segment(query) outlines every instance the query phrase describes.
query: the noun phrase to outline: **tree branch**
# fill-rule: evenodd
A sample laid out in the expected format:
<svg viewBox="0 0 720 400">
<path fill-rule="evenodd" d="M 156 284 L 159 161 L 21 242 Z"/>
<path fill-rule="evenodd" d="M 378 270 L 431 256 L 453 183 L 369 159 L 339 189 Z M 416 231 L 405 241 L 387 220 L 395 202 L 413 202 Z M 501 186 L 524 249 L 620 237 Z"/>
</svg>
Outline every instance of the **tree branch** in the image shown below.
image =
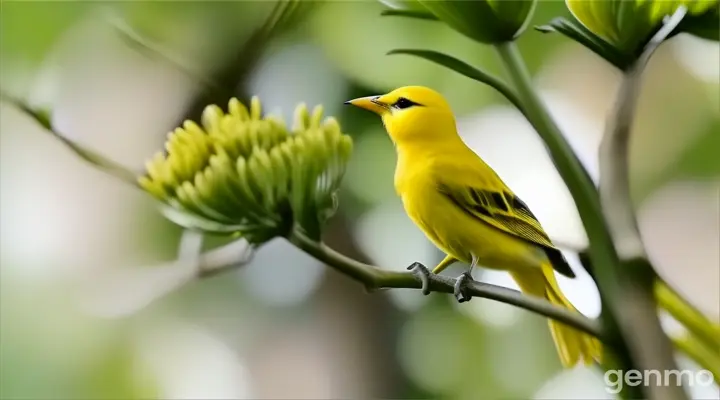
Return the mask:
<svg viewBox="0 0 720 400">
<path fill-rule="evenodd" d="M 630 194 L 629 173 L 629 144 L 632 125 L 639 96 L 642 73 L 650 59 L 659 46 L 677 26 L 681 22 L 687 11 L 682 5 L 665 23 L 661 29 L 653 36 L 636 62 L 623 76 L 614 110 L 610 115 L 600 147 L 600 199 L 615 248 L 620 261 L 626 261 L 638 258 L 646 258 L 645 252 L 634 211 Z"/>
<path fill-rule="evenodd" d="M 212 86 L 206 85 L 202 91 L 195 96 L 191 105 L 183 114 L 183 121 L 178 121 L 179 126 L 186 119 L 195 121 L 199 120 L 205 107 L 209 104 L 225 104 L 228 100 L 239 92 L 243 92 L 241 86 L 257 63 L 269 40 L 273 38 L 277 33 L 289 27 L 292 21 L 312 7 L 312 2 L 302 2 L 298 0 L 278 0 L 271 12 L 262 25 L 254 31 L 244 44 L 237 48 L 231 59 L 212 74 Z M 240 93 L 240 98 L 245 97 L 246 93 Z"/>
<path fill-rule="evenodd" d="M 251 246 L 243 239 L 239 239 L 235 241 L 204 253 L 200 256 L 197 269 L 197 278 L 206 278 L 212 276 L 230 269 L 235 269 L 249 264 L 254 254 L 255 249 Z"/>
<path fill-rule="evenodd" d="M 603 194 L 605 187 L 601 181 L 600 197 L 596 188 L 534 90 L 522 58 L 513 41 L 495 46 L 528 112 L 528 118 L 543 139 L 558 170 L 573 196 L 591 244 L 589 254 L 594 268 L 592 272 L 603 299 L 602 321 L 609 339 L 616 351 L 618 361 L 606 363 L 607 368 L 669 371 L 676 369 L 669 340 L 660 327 L 652 291 L 652 282 L 653 270 L 645 258 L 633 259 L 618 256 L 616 250 L 618 239 L 615 235 L 617 228 L 607 226 L 615 222 L 634 227 L 634 216 L 625 209 L 608 219 L 605 212 L 603 199 L 623 202 L 625 198 L 613 189 Z M 685 395 L 681 387 L 664 386 L 651 382 L 644 382 L 643 390 L 646 397 L 662 399 L 684 399 Z M 625 127 L 629 130 L 631 120 L 622 120 L 633 113 L 627 109 L 634 104 L 635 98 L 628 103 L 621 97 L 615 113 L 611 117 L 610 127 Z M 665 38 L 678 18 L 676 16 L 652 41 L 642 59 L 635 65 L 641 68 L 632 69 L 628 76 L 638 76 L 655 47 Z M 602 166 L 613 168 L 619 164 L 620 185 L 627 182 L 627 172 L 626 147 L 619 152 L 623 160 L 617 165 L 617 158 L 605 159 L 601 156 L 601 178 L 609 179 Z M 627 386 L 625 395 L 635 397 L 638 388 Z M 631 79 L 629 94 L 637 83 Z M 638 246 L 630 242 L 630 248 Z M 623 219 L 633 218 L 630 222 Z M 648 270 L 652 273 L 640 273 Z"/>
<path fill-rule="evenodd" d="M 0 90 L 0 98 L 9 103 L 33 119 L 78 156 L 93 165 L 97 168 L 132 186 L 138 187 L 137 181 L 137 177 L 142 174 L 139 172 L 134 172 L 130 169 L 113 160 L 101 154 L 70 139 L 52 126 L 51 119 L 51 115 L 31 108 L 22 101 Z"/>
<path fill-rule="evenodd" d="M 120 39 L 130 47 L 143 55 L 166 64 L 179 71 L 189 78 L 202 84 L 204 88 L 207 92 L 224 93 L 227 89 L 221 87 L 212 77 L 208 78 L 201 73 L 183 65 L 182 62 L 178 61 L 162 47 L 143 36 L 122 18 L 114 17 L 108 19 L 110 23 L 116 31 Z"/>
<path fill-rule="evenodd" d="M 81 278 L 82 290 L 79 291 L 81 297 L 85 297 L 84 302 L 94 313 L 109 317 L 127 316 L 132 314 L 174 291 L 198 279 L 212 276 L 220 272 L 231 271 L 248 264 L 251 260 L 254 248 L 246 241 L 241 239 L 201 254 L 204 235 L 200 232 L 184 230 L 177 257 L 173 260 L 150 266 L 142 266 L 101 269 Z"/>
<path fill-rule="evenodd" d="M 245 239 L 241 238 L 224 245 L 203 253 L 201 252 L 204 239 L 204 234 L 198 231 L 184 230 L 183 234 L 180 241 L 176 263 L 193 266 L 194 271 L 193 275 L 198 278 L 205 278 L 213 276 L 219 273 L 247 265 L 251 262 L 255 253 L 256 247 L 252 245 Z"/>
<path fill-rule="evenodd" d="M 610 115 L 600 148 L 600 201 L 615 252 L 619 263 L 610 263 L 606 279 L 618 289 L 609 300 L 621 331 L 633 360 L 641 370 L 673 371 L 677 370 L 671 342 L 660 326 L 653 289 L 656 275 L 646 256 L 636 220 L 630 196 L 628 173 L 628 156 L 630 133 L 635 113 L 642 73 L 653 53 L 682 20 L 687 10 L 681 5 L 649 42 L 641 56 L 626 72 L 622 80 L 614 110 Z M 682 387 L 645 382 L 646 397 L 660 399 L 682 399 L 686 397 Z"/>
<path fill-rule="evenodd" d="M 298 232 L 294 232 L 289 238 L 292 243 L 302 250 L 336 270 L 364 284 L 369 291 L 391 288 L 400 288 L 421 289 L 421 279 L 412 273 L 386 270 L 351 259 L 329 248 L 323 244 L 310 239 Z M 503 287 L 480 282 L 471 282 L 468 288 L 468 293 L 474 297 L 485 298 L 516 306 L 564 323 L 586 333 L 602 339 L 603 333 L 599 322 L 559 306 L 554 305 L 542 299 L 524 295 L 518 291 Z M 431 291 L 446 293 L 453 293 L 456 279 L 438 275 L 431 274 L 429 285 Z"/>
</svg>

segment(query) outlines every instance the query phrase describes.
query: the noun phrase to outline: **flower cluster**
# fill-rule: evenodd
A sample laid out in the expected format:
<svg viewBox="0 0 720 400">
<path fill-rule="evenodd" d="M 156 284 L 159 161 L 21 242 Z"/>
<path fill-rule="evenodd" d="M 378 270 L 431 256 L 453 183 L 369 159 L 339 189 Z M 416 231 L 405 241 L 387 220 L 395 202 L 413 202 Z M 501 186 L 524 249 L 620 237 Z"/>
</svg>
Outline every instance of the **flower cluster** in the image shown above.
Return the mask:
<svg viewBox="0 0 720 400">
<path fill-rule="evenodd" d="M 163 204 L 166 216 L 188 229 L 239 234 L 254 243 L 261 243 L 274 237 L 286 235 L 293 227 L 302 229 L 308 235 L 317 237 L 324 222 L 334 213 L 336 206 L 336 194 L 352 150 L 352 139 L 343 133 L 335 118 L 322 119 L 323 109 L 317 105 L 311 115 L 303 103 L 296 108 L 294 129 L 289 130 L 281 119 L 273 116 L 262 116 L 260 100 L 253 97 L 249 111 L 237 98 L 230 100 L 227 113 L 215 105 L 205 107 L 200 125 L 188 120 L 168 135 L 164 152 L 157 153 L 146 165 L 146 174 L 139 179 L 140 186 Z"/>
</svg>

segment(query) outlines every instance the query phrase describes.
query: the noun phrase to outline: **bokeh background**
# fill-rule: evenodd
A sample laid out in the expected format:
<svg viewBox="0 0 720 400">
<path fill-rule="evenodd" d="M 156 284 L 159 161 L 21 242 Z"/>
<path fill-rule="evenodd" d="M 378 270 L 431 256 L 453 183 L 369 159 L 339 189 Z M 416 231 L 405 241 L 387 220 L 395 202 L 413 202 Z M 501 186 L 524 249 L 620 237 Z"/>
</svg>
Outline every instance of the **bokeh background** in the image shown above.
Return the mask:
<svg viewBox="0 0 720 400">
<path fill-rule="evenodd" d="M 176 261 L 182 232 L 159 214 L 147 196 L 90 167 L 18 109 L 2 102 L 0 130 L 0 397 L 4 399 L 293 398 L 441 398 L 446 399 L 569 398 L 608 398 L 600 371 L 582 367 L 562 372 L 544 320 L 525 311 L 480 298 L 458 306 L 451 296 L 399 289 L 368 294 L 363 288 L 278 239 L 264 246 L 242 268 L 200 280 L 189 279 L 193 265 Z M 228 97 L 259 95 L 267 111 L 283 114 L 289 122 L 296 103 L 322 104 L 354 139 L 356 149 L 341 192 L 339 211 L 326 231 L 327 243 L 348 256 L 388 268 L 403 268 L 414 260 L 432 264 L 442 257 L 405 216 L 392 187 L 394 151 L 378 120 L 368 113 L 341 105 L 346 99 L 380 93 L 405 85 L 428 85 L 444 93 L 454 108 L 462 136 L 532 208 L 553 239 L 571 248 L 582 248 L 587 241 L 572 202 L 535 133 L 521 115 L 487 87 L 422 60 L 384 54 L 393 48 L 423 48 L 443 51 L 501 74 L 494 52 L 436 23 L 379 16 L 384 5 L 370 1 L 303 2 L 300 10 L 268 39 L 255 34 L 275 5 L 271 2 L 3 2 L 1 17 L 1 88 L 36 107 L 53 110 L 53 125 L 64 134 L 136 170 L 161 147 L 166 134 L 186 118 L 196 119 L 205 104 L 217 102 L 224 108 Z M 720 46 L 681 34 L 662 47 L 648 69 L 632 143 L 631 178 L 642 230 L 652 260 L 665 278 L 716 321 L 720 314 Z M 594 55 L 563 38 L 529 31 L 518 41 L 539 89 L 592 175 L 597 178 L 597 145 L 620 78 L 618 72 Z M 562 288 L 582 312 L 595 317 L 600 309 L 597 292 L 572 252 L 566 253 L 580 278 L 572 281 L 560 277 Z M 538 25 L 566 12 L 563 1 L 541 1 L 532 22 Z M 506 273 L 477 271 L 476 279 L 514 287 Z M 718 385 L 688 388 L 695 399 L 718 398 Z M 204 241 L 208 249 L 227 242 L 211 236 Z M 681 356 L 682 367 L 697 368 Z M 666 318 L 668 331 L 679 327 Z"/>
</svg>

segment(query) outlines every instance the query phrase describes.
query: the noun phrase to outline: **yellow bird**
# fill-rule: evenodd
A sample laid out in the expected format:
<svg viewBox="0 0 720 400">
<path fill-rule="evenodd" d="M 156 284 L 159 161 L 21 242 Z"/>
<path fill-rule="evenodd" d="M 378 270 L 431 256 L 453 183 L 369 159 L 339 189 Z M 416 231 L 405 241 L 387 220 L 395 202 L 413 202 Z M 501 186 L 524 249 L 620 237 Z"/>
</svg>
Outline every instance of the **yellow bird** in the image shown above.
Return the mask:
<svg viewBox="0 0 720 400">
<path fill-rule="evenodd" d="M 479 264 L 486 267 L 508 271 L 524 293 L 546 299 L 552 303 L 578 312 L 561 291 L 554 275 L 554 270 L 573 279 L 575 275 L 562 254 L 553 244 L 528 206 L 509 189 L 495 172 L 463 142 L 457 132 L 453 113 L 443 96 L 429 88 L 418 86 L 410 86 L 397 89 L 385 95 L 358 98 L 345 102 L 370 111 L 379 115 L 396 148 L 397 156 L 394 184 L 409 217 L 446 256 L 431 272 L 437 274 L 456 261 L 469 264 L 470 268 L 459 277 L 455 286 L 455 295 L 459 302 L 470 300 L 465 291 L 473 268 Z M 587 364 L 600 359 L 601 351 L 599 342 L 591 336 L 554 320 L 550 320 L 549 326 L 563 365 L 570 368 L 581 361 Z M 428 269 L 416 262 L 420 273 L 429 274 Z"/>
</svg>

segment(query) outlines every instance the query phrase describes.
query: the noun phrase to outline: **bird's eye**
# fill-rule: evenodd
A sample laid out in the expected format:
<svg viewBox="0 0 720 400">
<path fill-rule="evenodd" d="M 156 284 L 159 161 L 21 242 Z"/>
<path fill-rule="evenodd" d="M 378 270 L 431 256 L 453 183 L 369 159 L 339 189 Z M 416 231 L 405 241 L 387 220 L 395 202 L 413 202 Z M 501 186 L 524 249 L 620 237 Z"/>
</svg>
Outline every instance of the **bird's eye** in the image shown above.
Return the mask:
<svg viewBox="0 0 720 400">
<path fill-rule="evenodd" d="M 398 109 L 403 109 L 411 107 L 417 104 L 405 98 L 402 97 L 397 100 L 393 106 Z"/>
</svg>

